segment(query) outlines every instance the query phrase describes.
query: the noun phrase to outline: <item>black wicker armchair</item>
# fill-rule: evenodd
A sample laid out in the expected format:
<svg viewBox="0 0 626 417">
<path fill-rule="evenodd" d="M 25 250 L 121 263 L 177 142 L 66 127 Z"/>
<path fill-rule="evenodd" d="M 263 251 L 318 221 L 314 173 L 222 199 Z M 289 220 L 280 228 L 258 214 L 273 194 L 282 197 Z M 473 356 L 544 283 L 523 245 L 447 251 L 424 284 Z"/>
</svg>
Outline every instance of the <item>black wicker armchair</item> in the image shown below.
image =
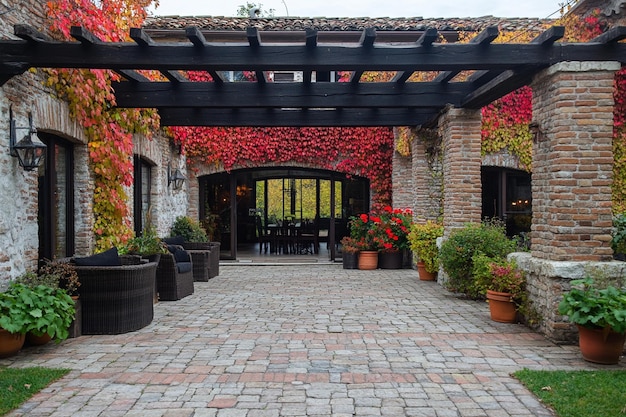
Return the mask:
<svg viewBox="0 0 626 417">
<path fill-rule="evenodd" d="M 153 318 L 153 299 L 157 264 L 151 262 L 131 265 L 109 266 L 75 266 L 80 280 L 80 297 L 82 308 L 82 334 L 119 334 L 138 330 L 150 324 Z"/>
<path fill-rule="evenodd" d="M 189 254 L 180 247 L 176 248 L 169 246 L 170 253 L 162 254 L 160 258 L 156 274 L 157 289 L 159 296 L 159 300 L 170 301 L 176 301 L 194 293 L 194 289 L 193 264 Z"/>
</svg>

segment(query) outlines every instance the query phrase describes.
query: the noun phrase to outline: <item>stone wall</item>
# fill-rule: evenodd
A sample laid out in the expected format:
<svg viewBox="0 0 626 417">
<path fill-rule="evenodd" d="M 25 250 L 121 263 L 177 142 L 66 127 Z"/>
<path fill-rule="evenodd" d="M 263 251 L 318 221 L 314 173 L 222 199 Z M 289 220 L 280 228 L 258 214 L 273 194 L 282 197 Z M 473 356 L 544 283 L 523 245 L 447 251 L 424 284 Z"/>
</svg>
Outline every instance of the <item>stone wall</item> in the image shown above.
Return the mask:
<svg viewBox="0 0 626 417">
<path fill-rule="evenodd" d="M 26 172 L 20 167 L 16 158 L 9 156 L 9 108 L 12 108 L 14 118 L 18 127 L 28 126 L 28 112 L 33 112 L 34 123 L 37 124 L 37 115 L 34 110 L 35 102 L 46 94 L 41 85 L 41 78 L 36 74 L 28 72 L 5 83 L 0 89 L 0 205 L 2 212 L 0 219 L 0 258 L 0 287 L 10 279 L 35 266 L 38 258 L 37 191 L 37 171 Z M 19 39 L 13 35 L 13 24 L 27 22 L 41 31 L 44 27 L 44 2 L 34 0 L 18 2 L 5 0 L 0 0 L 0 10 L 3 14 L 0 20 L 0 37 L 8 39 Z"/>
<path fill-rule="evenodd" d="M 572 342 L 577 340 L 577 329 L 567 318 L 558 313 L 558 306 L 562 298 L 563 293 L 571 289 L 571 280 L 589 277 L 624 283 L 626 275 L 626 262 L 579 262 L 553 261 L 535 258 L 530 253 L 515 253 L 510 256 L 526 274 L 528 294 L 534 308 L 540 315 L 539 331 L 550 339 L 556 342 Z"/>
<path fill-rule="evenodd" d="M 94 177 L 89 165 L 89 156 L 87 142 L 82 128 L 70 117 L 68 107 L 64 102 L 53 98 L 53 94 L 43 87 L 44 74 L 38 70 L 13 77 L 0 88 L 0 205 L 3 209 L 3 214 L 0 218 L 0 247 L 4 248 L 0 253 L 0 287 L 27 270 L 36 268 L 39 255 L 38 196 L 38 171 L 26 172 L 18 165 L 17 159 L 9 155 L 9 108 L 11 108 L 17 125 L 21 127 L 28 126 L 28 112 L 32 113 L 34 126 L 39 131 L 56 135 L 74 144 L 74 203 L 75 255 L 92 254 L 95 243 L 93 229 L 94 222 L 93 205 Z M 187 185 L 181 190 L 174 190 L 168 186 L 166 168 L 169 161 L 186 173 L 184 156 L 175 152 L 168 139 L 161 136 L 152 141 L 139 137 L 135 137 L 135 150 L 154 165 L 152 180 L 152 200 L 155 206 L 154 220 L 160 235 L 167 235 L 176 216 L 188 214 Z M 13 35 L 13 25 L 25 23 L 46 34 L 45 2 L 37 0 L 12 1 L 0 0 L 0 37 L 7 39 L 19 39 Z M 129 208 L 132 217 L 132 186 L 126 190 L 130 195 Z"/>
</svg>

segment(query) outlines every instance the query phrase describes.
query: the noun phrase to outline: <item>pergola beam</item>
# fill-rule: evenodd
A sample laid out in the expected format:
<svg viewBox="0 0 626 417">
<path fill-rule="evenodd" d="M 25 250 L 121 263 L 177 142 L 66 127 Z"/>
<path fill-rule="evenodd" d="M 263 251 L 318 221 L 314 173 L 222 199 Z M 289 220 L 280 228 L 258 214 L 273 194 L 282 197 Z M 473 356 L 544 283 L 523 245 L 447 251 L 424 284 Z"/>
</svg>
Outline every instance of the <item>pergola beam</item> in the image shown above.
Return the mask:
<svg viewBox="0 0 626 417">
<path fill-rule="evenodd" d="M 410 83 L 400 86 L 394 83 L 365 83 L 355 86 L 345 83 L 268 83 L 261 88 L 255 83 L 248 82 L 226 83 L 222 84 L 191 82 L 180 85 L 173 85 L 165 82 L 137 83 L 120 82 L 113 85 L 118 107 L 208 107 L 212 108 L 237 107 L 296 107 L 319 108 L 352 107 L 358 108 L 373 107 L 372 103 L 376 102 L 376 107 L 383 108 L 412 107 L 442 107 L 448 104 L 460 105 L 462 99 L 473 90 L 469 83 L 458 83 L 443 86 L 438 83 Z"/>
<path fill-rule="evenodd" d="M 259 127 L 302 127 L 309 126 L 316 127 L 351 126 L 392 126 L 425 124 L 437 117 L 438 113 L 431 110 L 401 109 L 333 109 L 324 110 L 282 109 L 216 109 L 194 108 L 167 108 L 159 110 L 162 126 L 236 126 Z"/>
<path fill-rule="evenodd" d="M 240 44 L 228 45 L 207 44 L 199 31 L 187 29 L 187 34 L 193 45 L 183 43 L 171 44 L 156 44 L 147 48 L 134 43 L 105 43 L 81 28 L 74 28 L 72 34 L 79 42 L 52 42 L 34 38 L 28 41 L 0 40 L 0 59 L 5 63 L 25 63 L 31 67 L 72 68 L 147 69 L 160 70 L 269 71 L 436 71 L 489 70 L 503 71 L 527 65 L 546 66 L 563 61 L 626 61 L 626 45 L 619 43 L 612 44 L 611 48 L 602 48 L 593 43 L 581 43 L 555 44 L 549 47 L 539 44 L 484 44 L 488 38 L 481 37 L 483 43 L 473 44 L 447 44 L 417 45 L 413 42 L 406 45 L 380 45 L 376 43 L 369 48 L 346 45 L 328 45 L 312 48 L 302 44 L 262 45 L 255 47 Z"/>
</svg>

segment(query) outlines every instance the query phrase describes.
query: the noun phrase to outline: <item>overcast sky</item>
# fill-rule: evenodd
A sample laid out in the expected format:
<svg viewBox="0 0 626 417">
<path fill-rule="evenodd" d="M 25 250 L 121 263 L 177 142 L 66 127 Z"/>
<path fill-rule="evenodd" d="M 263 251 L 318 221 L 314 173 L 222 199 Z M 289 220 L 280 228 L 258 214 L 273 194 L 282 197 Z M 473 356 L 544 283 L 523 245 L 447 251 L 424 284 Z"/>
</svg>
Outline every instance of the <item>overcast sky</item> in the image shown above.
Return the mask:
<svg viewBox="0 0 626 417">
<path fill-rule="evenodd" d="M 560 4 L 574 0 L 524 0 L 520 1 L 502 0 L 450 0 L 446 1 L 428 0 L 309 0 L 267 0 L 261 2 L 263 10 L 275 9 L 274 16 L 309 17 L 413 17 L 476 17 L 488 15 L 500 17 L 534 17 L 538 18 L 559 17 Z M 160 0 L 160 6 L 153 14 L 164 16 L 172 15 L 189 16 L 235 16 L 238 7 L 247 1 L 236 0 Z M 247 0 L 251 3 L 259 3 Z"/>
</svg>

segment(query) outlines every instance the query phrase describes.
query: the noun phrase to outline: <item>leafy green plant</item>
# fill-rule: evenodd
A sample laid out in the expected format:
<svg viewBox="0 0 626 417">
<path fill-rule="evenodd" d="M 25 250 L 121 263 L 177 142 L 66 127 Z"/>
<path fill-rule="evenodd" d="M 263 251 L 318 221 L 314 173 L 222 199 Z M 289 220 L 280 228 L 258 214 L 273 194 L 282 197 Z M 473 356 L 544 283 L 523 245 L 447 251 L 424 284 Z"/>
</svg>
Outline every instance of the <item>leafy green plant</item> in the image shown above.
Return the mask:
<svg viewBox="0 0 626 417">
<path fill-rule="evenodd" d="M 473 274 L 473 260 L 475 255 L 481 253 L 493 259 L 504 259 L 509 253 L 514 252 L 517 246 L 516 240 L 507 238 L 504 225 L 495 219 L 478 224 L 474 223 L 468 224 L 464 227 L 453 231 L 448 239 L 443 242 L 439 252 L 439 259 L 444 270 L 450 278 L 446 284 L 450 290 L 463 293 L 473 298 L 482 298 L 483 289 L 477 286 Z"/>
<path fill-rule="evenodd" d="M 618 333 L 622 333 L 626 332 L 626 291 L 610 285 L 605 288 L 598 288 L 594 286 L 594 281 L 591 277 L 579 280 L 573 280 L 571 290 L 563 294 L 563 298 L 558 307 L 559 313 L 568 316 L 570 321 L 581 326 L 586 327 L 611 330 Z"/>
<path fill-rule="evenodd" d="M 57 275 L 45 273 L 43 274 L 39 274 L 33 271 L 27 271 L 16 278 L 14 282 L 22 284 L 29 287 L 33 288 L 39 285 L 44 285 L 54 289 L 59 288 L 59 278 Z"/>
<path fill-rule="evenodd" d="M 31 332 L 38 336 L 47 334 L 57 341 L 66 339 L 69 335 L 69 328 L 75 316 L 74 302 L 64 290 L 43 285 L 39 285 L 32 287 L 19 283 L 10 283 L 8 290 L 0 294 L 0 326 L 11 333 L 22 333 Z"/>
<path fill-rule="evenodd" d="M 123 248 L 122 253 L 145 255 L 151 255 L 167 253 L 167 247 L 158 236 L 154 226 L 150 225 L 145 228 L 140 236 L 137 236 L 129 240 Z"/>
<path fill-rule="evenodd" d="M 433 273 L 437 272 L 439 268 L 439 249 L 437 246 L 437 239 L 442 236 L 444 230 L 443 225 L 437 222 L 429 221 L 423 224 L 412 224 L 408 237 L 410 248 L 416 255 L 420 261 L 424 262 L 426 271 Z"/>
<path fill-rule="evenodd" d="M 208 237 L 206 232 L 198 222 L 191 218 L 186 216 L 178 216 L 174 222 L 171 231 L 171 236 L 181 236 L 188 242 L 208 242 Z"/>
<path fill-rule="evenodd" d="M 626 254 L 626 214 L 619 214 L 613 218 L 613 228 L 612 233 L 611 246 L 615 254 Z"/>
</svg>

